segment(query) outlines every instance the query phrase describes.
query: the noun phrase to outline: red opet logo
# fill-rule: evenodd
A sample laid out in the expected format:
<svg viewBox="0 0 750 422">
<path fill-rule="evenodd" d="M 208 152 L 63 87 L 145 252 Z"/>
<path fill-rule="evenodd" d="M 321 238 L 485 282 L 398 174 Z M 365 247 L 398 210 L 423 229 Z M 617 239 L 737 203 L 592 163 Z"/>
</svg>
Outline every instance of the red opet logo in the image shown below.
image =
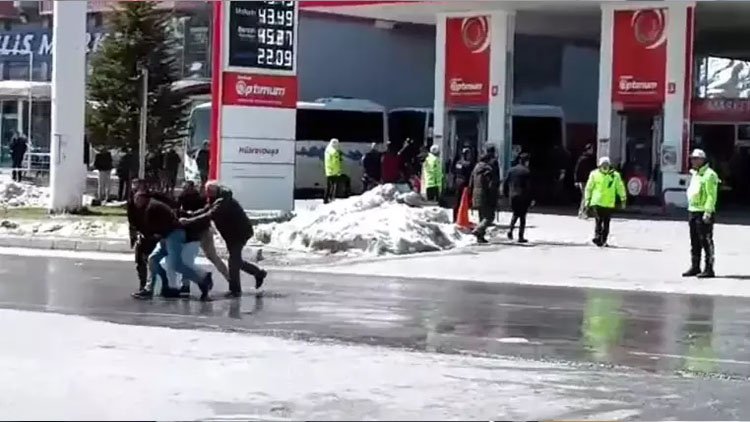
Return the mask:
<svg viewBox="0 0 750 422">
<path fill-rule="evenodd" d="M 246 77 L 244 78 L 238 78 L 238 79 L 235 85 L 235 90 L 238 96 L 243 97 L 257 96 L 274 97 L 283 97 L 287 91 L 284 87 L 263 85 L 259 84 L 251 83 L 253 77 Z"/>
<path fill-rule="evenodd" d="M 484 16 L 472 17 L 464 18 L 461 25 L 461 33 L 463 42 L 466 47 L 471 53 L 476 54 L 484 52 L 490 46 L 490 30 L 488 17 Z"/>
<path fill-rule="evenodd" d="M 647 49 L 654 49 L 662 45 L 666 40 L 667 33 L 666 29 L 667 19 L 665 10 L 661 9 L 642 9 L 633 13 L 631 21 L 631 27 L 636 41 Z"/>
</svg>

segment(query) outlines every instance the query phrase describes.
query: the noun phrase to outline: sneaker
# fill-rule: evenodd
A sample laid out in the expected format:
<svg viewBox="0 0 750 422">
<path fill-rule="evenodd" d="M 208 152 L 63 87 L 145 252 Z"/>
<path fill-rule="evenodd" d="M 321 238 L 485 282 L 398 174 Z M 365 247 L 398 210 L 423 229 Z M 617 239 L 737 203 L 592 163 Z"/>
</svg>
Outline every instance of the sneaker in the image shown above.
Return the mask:
<svg viewBox="0 0 750 422">
<path fill-rule="evenodd" d="M 689 277 L 695 277 L 702 273 L 701 272 L 700 268 L 694 267 L 690 269 L 682 274 L 682 277 L 688 278 Z"/>
<path fill-rule="evenodd" d="M 507 238 L 510 240 L 513 240 L 514 238 L 513 231 L 509 231 L 507 234 Z"/>
<path fill-rule="evenodd" d="M 476 235 L 478 245 L 479 244 L 487 244 L 489 243 L 487 239 L 482 235 Z"/>
<path fill-rule="evenodd" d="M 599 247 L 603 247 L 601 246 L 603 245 L 600 240 L 595 238 L 595 239 L 592 240 L 592 243 L 597 246 Z"/>
<path fill-rule="evenodd" d="M 143 289 L 131 295 L 134 299 L 142 300 L 146 300 L 154 298 L 153 297 L 153 291 Z"/>
<path fill-rule="evenodd" d="M 528 240 L 524 238 L 519 238 L 518 241 L 519 244 L 524 244 L 528 243 Z"/>
<path fill-rule="evenodd" d="M 267 271 L 263 270 L 261 270 L 255 275 L 255 279 L 256 281 L 255 286 L 256 290 L 261 288 L 263 286 L 265 278 L 267 277 Z"/>
</svg>

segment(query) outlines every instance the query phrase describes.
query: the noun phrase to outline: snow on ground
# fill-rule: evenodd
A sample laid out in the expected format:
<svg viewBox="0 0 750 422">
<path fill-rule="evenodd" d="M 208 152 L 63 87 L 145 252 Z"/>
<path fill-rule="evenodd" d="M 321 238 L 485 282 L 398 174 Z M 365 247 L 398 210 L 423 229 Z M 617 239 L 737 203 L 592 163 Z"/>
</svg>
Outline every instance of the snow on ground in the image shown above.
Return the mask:
<svg viewBox="0 0 750 422">
<path fill-rule="evenodd" d="M 13 181 L 9 178 L 3 176 L 0 180 L 0 207 L 47 207 L 49 202 L 50 194 L 49 188 L 37 186 L 29 183 L 19 183 Z"/>
<path fill-rule="evenodd" d="M 397 255 L 450 249 L 469 243 L 468 237 L 458 231 L 451 221 L 450 211 L 432 206 L 423 206 L 418 195 L 395 185 L 382 185 L 361 195 L 335 201 L 306 211 L 287 222 L 260 226 L 256 231 L 256 239 L 280 249 L 338 252 L 356 250 L 376 255 L 393 254 Z"/>
<path fill-rule="evenodd" d="M 528 361 L 413 352 L 377 347 L 311 343 L 260 336 L 113 324 L 67 315 L 0 310 L 0 318 L 3 322 L 3 345 L 0 349 L 0 379 L 13 381 L 0 383 L 0 411 L 6 420 L 247 420 L 363 420 L 467 420 L 500 417 L 522 420 L 539 420 L 587 414 L 591 419 L 604 412 L 625 412 L 625 416 L 635 417 L 655 396 L 660 406 L 679 408 L 707 401 L 689 380 L 651 374 L 634 374 Z M 703 390 L 721 394 L 738 390 L 736 385 L 725 382 Z"/>
</svg>

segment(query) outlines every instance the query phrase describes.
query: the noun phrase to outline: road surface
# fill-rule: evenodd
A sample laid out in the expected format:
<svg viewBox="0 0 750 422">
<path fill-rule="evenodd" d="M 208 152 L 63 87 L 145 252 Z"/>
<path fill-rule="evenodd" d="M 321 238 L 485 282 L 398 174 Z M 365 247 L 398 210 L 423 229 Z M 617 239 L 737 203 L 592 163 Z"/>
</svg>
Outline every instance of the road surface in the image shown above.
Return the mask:
<svg viewBox="0 0 750 422">
<path fill-rule="evenodd" d="M 262 294 L 247 293 L 241 300 L 217 300 L 211 303 L 183 300 L 133 301 L 129 296 L 136 284 L 133 263 L 80 257 L 72 258 L 0 256 L 0 320 L 4 321 L 5 342 L 0 351 L 0 378 L 17 380 L 0 387 L 0 412 L 9 418 L 202 419 L 556 419 L 721 420 L 750 418 L 750 406 L 746 398 L 750 390 L 750 301 L 743 299 L 504 285 L 459 281 L 279 272 L 272 274 Z M 217 294 L 226 287 L 221 279 L 217 281 Z"/>
</svg>

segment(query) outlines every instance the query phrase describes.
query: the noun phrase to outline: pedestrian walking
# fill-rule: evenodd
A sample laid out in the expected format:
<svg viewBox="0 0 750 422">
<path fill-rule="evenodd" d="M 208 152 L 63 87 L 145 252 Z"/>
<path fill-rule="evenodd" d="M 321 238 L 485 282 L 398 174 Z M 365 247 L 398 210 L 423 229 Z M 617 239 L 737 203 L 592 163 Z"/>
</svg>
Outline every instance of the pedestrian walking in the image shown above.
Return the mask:
<svg viewBox="0 0 750 422">
<path fill-rule="evenodd" d="M 457 196 L 453 209 L 453 221 L 456 222 L 463 192 L 468 187 L 473 169 L 473 165 L 471 151 L 469 148 L 463 148 L 458 159 L 454 164 L 453 169 L 453 182 Z"/>
<path fill-rule="evenodd" d="M 424 191 L 425 197 L 429 201 L 439 202 L 443 186 L 443 180 L 444 178 L 440 156 L 440 149 L 438 145 L 432 145 L 422 165 L 422 181 L 421 186 Z"/>
<path fill-rule="evenodd" d="M 324 167 L 326 179 L 326 189 L 324 195 L 324 203 L 328 203 L 334 200 L 338 195 L 338 190 L 341 184 L 343 172 L 343 154 L 340 149 L 340 144 L 338 139 L 332 138 L 325 150 L 324 157 Z"/>
<path fill-rule="evenodd" d="M 525 236 L 527 212 L 534 204 L 532 191 L 531 172 L 529 166 L 530 158 L 528 154 L 522 152 L 518 159 L 518 163 L 510 169 L 504 183 L 503 187 L 504 195 L 509 198 L 512 214 L 509 230 L 507 235 L 510 240 L 514 240 L 514 230 L 517 222 L 519 224 L 518 243 L 527 243 Z"/>
<path fill-rule="evenodd" d="M 609 157 L 602 157 L 599 161 L 599 167 L 591 172 L 586 185 L 585 192 L 585 204 L 587 209 L 591 209 L 595 215 L 595 234 L 592 242 L 599 247 L 604 247 L 608 246 L 608 239 L 610 232 L 611 217 L 617 205 L 618 199 L 622 208 L 626 206 L 626 190 L 620 174 L 611 165 Z"/>
<path fill-rule="evenodd" d="M 379 184 L 381 180 L 381 167 L 382 155 L 378 148 L 378 144 L 372 143 L 369 151 L 362 158 L 363 173 L 364 173 L 362 182 L 363 184 L 363 190 L 366 191 Z"/>
<path fill-rule="evenodd" d="M 170 195 L 174 195 L 174 191 L 176 187 L 179 169 L 181 162 L 179 154 L 172 147 L 167 153 L 165 157 L 165 184 L 166 192 Z"/>
<path fill-rule="evenodd" d="M 206 195 L 211 206 L 204 212 L 192 218 L 179 220 L 183 224 L 190 224 L 200 220 L 213 222 L 226 244 L 229 255 L 228 265 L 229 275 L 229 292 L 225 295 L 230 298 L 240 297 L 242 293 L 240 274 L 241 270 L 255 277 L 255 288 L 258 289 L 262 286 L 267 275 L 266 271 L 249 262 L 245 261 L 242 256 L 242 251 L 247 243 L 253 237 L 253 229 L 252 224 L 241 205 L 233 198 L 232 191 L 214 181 L 209 181 L 206 185 Z"/>
<path fill-rule="evenodd" d="M 691 172 L 691 179 L 687 191 L 691 248 L 691 268 L 682 275 L 688 277 L 711 278 L 715 277 L 714 267 L 715 261 L 715 254 L 713 232 L 718 194 L 719 178 L 717 174 L 708 164 L 706 154 L 702 149 L 696 149 L 690 154 Z M 705 266 L 702 272 L 700 266 L 702 253 L 705 259 Z"/>
<path fill-rule="evenodd" d="M 110 151 L 105 148 L 100 151 L 95 155 L 94 162 L 94 169 L 98 171 L 98 182 L 97 199 L 102 203 L 108 201 L 111 190 L 111 179 L 113 167 L 113 158 Z"/>
<path fill-rule="evenodd" d="M 594 145 L 590 143 L 586 145 L 582 154 L 577 160 L 574 171 L 574 182 L 576 187 L 580 194 L 580 201 L 578 213 L 580 218 L 586 218 L 587 216 L 585 212 L 586 205 L 585 196 L 585 188 L 589 175 L 597 168 L 594 149 Z"/>
<path fill-rule="evenodd" d="M 134 162 L 134 155 L 128 151 L 123 155 L 121 156 L 117 164 L 116 170 L 116 174 L 118 178 L 118 199 L 121 201 L 131 199 L 131 181 L 138 172 L 133 172 Z"/>
<path fill-rule="evenodd" d="M 21 182 L 23 178 L 23 160 L 28 148 L 28 140 L 24 135 L 15 131 L 10 143 L 10 150 L 12 165 L 12 177 L 14 181 Z"/>
<path fill-rule="evenodd" d="M 498 187 L 499 181 L 493 168 L 492 163 L 494 156 L 488 148 L 482 156 L 473 170 L 470 180 L 469 187 L 472 199 L 472 207 L 479 211 L 480 222 L 473 232 L 477 239 L 478 243 L 488 243 L 485 237 L 487 229 L 493 224 L 496 216 Z"/>
</svg>

